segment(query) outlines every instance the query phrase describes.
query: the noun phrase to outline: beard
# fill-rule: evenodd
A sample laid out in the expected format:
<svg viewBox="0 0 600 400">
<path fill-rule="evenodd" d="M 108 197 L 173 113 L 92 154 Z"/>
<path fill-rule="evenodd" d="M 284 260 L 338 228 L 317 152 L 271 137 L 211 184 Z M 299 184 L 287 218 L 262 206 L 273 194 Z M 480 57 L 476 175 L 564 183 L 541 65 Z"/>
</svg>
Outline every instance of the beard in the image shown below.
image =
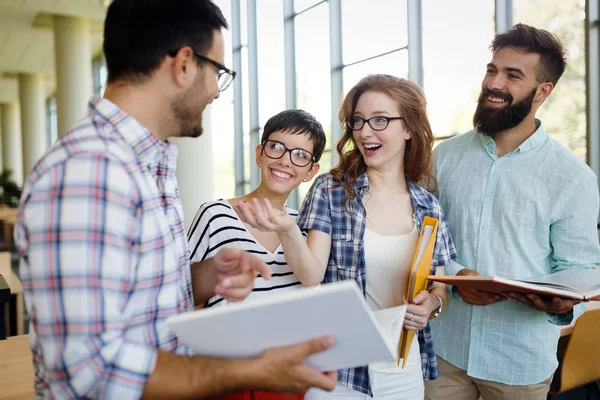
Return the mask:
<svg viewBox="0 0 600 400">
<path fill-rule="evenodd" d="M 513 98 L 509 93 L 505 94 L 498 91 L 491 91 L 485 87 L 481 93 L 478 100 L 478 104 L 473 119 L 474 128 L 479 132 L 488 136 L 492 136 L 498 133 L 515 127 L 523 121 L 531 111 L 537 88 L 533 89 L 530 94 L 523 99 L 513 104 Z M 488 108 L 485 103 L 489 96 L 500 98 L 505 100 L 509 105 L 503 108 L 499 109 Z"/>
<path fill-rule="evenodd" d="M 198 102 L 198 99 L 206 96 L 202 92 L 195 88 L 200 87 L 199 82 L 195 82 L 193 86 L 174 100 L 171 106 L 172 112 L 175 120 L 179 122 L 179 137 L 189 137 L 196 138 L 203 134 L 202 119 L 202 114 L 205 108 L 206 104 L 202 105 L 199 110 L 197 106 Z"/>
</svg>

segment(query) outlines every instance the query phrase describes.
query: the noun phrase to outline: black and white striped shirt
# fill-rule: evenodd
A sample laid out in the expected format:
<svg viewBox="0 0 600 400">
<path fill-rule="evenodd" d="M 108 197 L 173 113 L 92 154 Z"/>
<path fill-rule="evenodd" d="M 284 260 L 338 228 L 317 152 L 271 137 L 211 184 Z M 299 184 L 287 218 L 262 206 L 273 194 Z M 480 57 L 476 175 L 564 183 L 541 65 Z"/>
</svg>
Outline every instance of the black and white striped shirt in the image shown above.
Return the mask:
<svg viewBox="0 0 600 400">
<path fill-rule="evenodd" d="M 204 203 L 197 212 L 188 235 L 188 241 L 191 254 L 190 259 L 191 263 L 199 262 L 212 257 L 223 247 L 242 249 L 256 256 L 262 260 L 271 268 L 272 276 L 271 280 L 265 280 L 260 276 L 256 278 L 254 289 L 245 301 L 274 293 L 279 293 L 284 290 L 295 290 L 304 287 L 288 266 L 284 256 L 284 252 L 281 243 L 273 253 L 264 248 L 251 234 L 237 215 L 228 201 L 224 200 L 218 200 L 211 202 Z M 216 295 L 208 301 L 208 307 L 227 304 L 227 301 Z M 286 207 L 287 213 L 296 219 L 298 212 Z"/>
</svg>

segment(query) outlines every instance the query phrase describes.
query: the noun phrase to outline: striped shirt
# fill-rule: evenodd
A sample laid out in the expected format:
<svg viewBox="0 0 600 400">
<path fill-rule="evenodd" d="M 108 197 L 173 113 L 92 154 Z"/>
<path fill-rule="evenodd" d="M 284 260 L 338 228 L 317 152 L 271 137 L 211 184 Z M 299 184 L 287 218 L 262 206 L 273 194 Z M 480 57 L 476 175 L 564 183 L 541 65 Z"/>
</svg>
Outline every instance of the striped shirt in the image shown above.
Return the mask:
<svg viewBox="0 0 600 400">
<path fill-rule="evenodd" d="M 537 119 L 538 129 L 514 151 L 498 158 L 494 140 L 474 130 L 441 143 L 435 150 L 435 162 L 439 184 L 438 197 L 447 215 L 458 252 L 457 260 L 444 269 L 447 275 L 455 275 L 461 268 L 470 268 L 484 275 L 523 279 L 573 268 L 593 268 L 600 263 L 600 249 L 596 224 L 599 207 L 598 181 L 591 169 L 548 135 Z M 556 349 L 560 333 L 560 324 L 569 324 L 573 314 L 551 315 L 534 310 L 515 300 L 509 300 L 481 307 L 469 305 L 458 296 L 452 297 L 448 311 L 432 322 L 437 355 L 476 378 L 512 385 L 527 385 L 539 383 L 550 377 L 557 367 Z M 575 307 L 575 315 L 582 310 Z"/>
<path fill-rule="evenodd" d="M 329 172 L 317 177 L 302 205 L 297 221 L 300 229 L 307 231 L 314 229 L 324 232 L 332 237 L 332 246 L 325 276 L 324 283 L 352 279 L 356 281 L 365 295 L 367 273 L 365 260 L 364 237 L 366 222 L 366 211 L 363 205 L 363 197 L 369 188 L 367 173 L 361 174 L 352 186 L 357 196 L 348 202 L 349 214 L 344 206 L 346 192 L 343 185 L 337 185 Z M 420 233 L 424 216 L 436 218 L 439 222 L 431 269 L 431 274 L 435 274 L 436 267 L 445 267 L 457 256 L 447 222 L 442 209 L 434 196 L 418 185 L 407 180 L 413 208 L 413 219 Z M 436 358 L 429 323 L 423 330 L 418 332 L 422 369 L 424 379 L 436 379 L 438 374 Z M 342 384 L 360 392 L 372 395 L 368 366 L 339 371 L 339 380 Z"/>
<path fill-rule="evenodd" d="M 228 201 L 224 200 L 204 203 L 199 209 L 193 221 L 188 236 L 190 252 L 190 260 L 193 264 L 215 256 L 221 248 L 238 248 L 246 251 L 256 256 L 267 264 L 271 268 L 272 276 L 271 280 L 266 280 L 259 276 L 255 280 L 253 292 L 246 298 L 246 302 L 258 297 L 289 290 L 295 290 L 304 287 L 288 266 L 284 256 L 284 252 L 281 244 L 272 252 L 264 248 L 252 235 L 237 215 Z M 217 294 L 208 301 L 207 306 L 223 305 L 229 303 Z M 297 217 L 297 211 L 286 207 L 287 213 L 293 217 Z"/>
<path fill-rule="evenodd" d="M 166 317 L 194 309 L 184 222 L 175 175 L 177 150 L 173 145 L 158 140 L 137 121 L 108 100 L 95 97 L 90 101 L 88 114 L 48 150 L 30 174 L 24 186 L 14 239 L 20 255 L 20 270 L 24 288 L 27 311 L 31 317 L 30 338 L 35 374 L 35 388 L 38 399 L 58 398 L 65 399 L 85 398 L 138 399 L 155 365 L 158 349 L 183 354 L 190 353 L 170 332 L 165 323 Z"/>
</svg>

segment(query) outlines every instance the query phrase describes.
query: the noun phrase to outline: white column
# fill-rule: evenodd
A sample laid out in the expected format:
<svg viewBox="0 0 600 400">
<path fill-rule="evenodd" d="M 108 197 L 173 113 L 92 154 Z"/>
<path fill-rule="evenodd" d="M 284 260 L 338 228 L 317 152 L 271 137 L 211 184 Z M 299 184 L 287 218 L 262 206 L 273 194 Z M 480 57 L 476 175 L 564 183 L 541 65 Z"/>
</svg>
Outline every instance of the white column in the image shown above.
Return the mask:
<svg viewBox="0 0 600 400">
<path fill-rule="evenodd" d="M 22 185 L 23 181 L 21 145 L 21 128 L 19 112 L 19 105 L 14 103 L 0 105 L 1 113 L 2 135 L 2 152 L 3 168 L 13 170 L 12 177 L 17 184 Z"/>
<path fill-rule="evenodd" d="M 208 106 L 203 113 L 203 124 L 204 132 L 199 138 L 171 138 L 170 141 L 176 145 L 178 149 L 177 176 L 181 200 L 184 212 L 186 228 L 189 228 L 197 210 L 202 203 L 214 200 L 214 188 L 213 167 L 211 115 L 210 106 Z"/>
<path fill-rule="evenodd" d="M 26 176 L 44 153 L 48 146 L 46 126 L 45 103 L 45 89 L 43 76 L 40 74 L 19 74 L 19 90 L 21 110 L 22 143 L 23 147 L 23 172 Z"/>
<path fill-rule="evenodd" d="M 61 16 L 54 16 L 54 27 L 55 63 L 56 71 L 57 89 L 56 93 L 57 103 L 58 132 L 59 138 L 86 114 L 88 100 L 92 95 L 92 62 L 89 20 L 85 18 L 81 18 Z"/>
</svg>

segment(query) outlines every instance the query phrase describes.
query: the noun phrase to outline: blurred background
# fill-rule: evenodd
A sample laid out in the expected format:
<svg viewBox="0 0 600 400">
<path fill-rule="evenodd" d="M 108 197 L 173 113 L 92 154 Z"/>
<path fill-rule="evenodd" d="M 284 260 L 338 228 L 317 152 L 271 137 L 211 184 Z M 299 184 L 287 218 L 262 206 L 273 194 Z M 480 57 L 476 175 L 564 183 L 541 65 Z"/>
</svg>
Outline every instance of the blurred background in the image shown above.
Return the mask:
<svg viewBox="0 0 600 400">
<path fill-rule="evenodd" d="M 201 202 L 221 198 L 229 198 L 249 192 L 259 181 L 253 152 L 267 119 L 285 108 L 302 108 L 315 115 L 322 123 L 329 138 L 321 163 L 321 172 L 327 172 L 336 162 L 335 145 L 341 131 L 337 115 L 340 100 L 348 89 L 367 73 L 386 73 L 411 79 L 423 87 L 428 98 L 428 113 L 438 142 L 472 128 L 472 117 L 487 63 L 490 59 L 489 45 L 494 35 L 519 22 L 546 29 L 558 35 L 568 50 L 568 68 L 554 92 L 538 114 L 550 134 L 600 174 L 600 97 L 598 0 L 324 0 L 215 0 L 229 22 L 231 28 L 225 32 L 227 66 L 239 73 L 233 85 L 206 110 L 204 136 L 197 140 L 176 139 L 180 152 L 178 171 L 183 204 L 188 224 Z M 102 54 L 103 20 L 109 0 L 0 0 L 0 121 L 3 168 L 11 170 L 13 179 L 19 184 L 41 154 L 71 125 L 84 114 L 87 100 L 93 94 L 102 95 L 105 87 L 106 69 Z M 305 183 L 289 199 L 291 207 L 298 207 L 311 183 Z"/>
</svg>

